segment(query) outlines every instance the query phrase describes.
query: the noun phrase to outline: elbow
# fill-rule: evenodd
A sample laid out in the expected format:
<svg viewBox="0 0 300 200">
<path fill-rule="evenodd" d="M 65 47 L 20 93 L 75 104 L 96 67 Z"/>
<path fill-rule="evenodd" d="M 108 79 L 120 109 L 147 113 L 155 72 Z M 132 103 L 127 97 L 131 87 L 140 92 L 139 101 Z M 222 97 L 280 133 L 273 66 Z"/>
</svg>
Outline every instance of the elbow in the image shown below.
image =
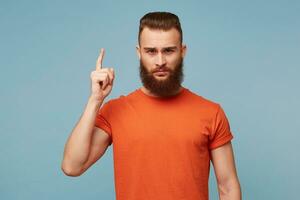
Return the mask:
<svg viewBox="0 0 300 200">
<path fill-rule="evenodd" d="M 61 166 L 61 169 L 65 175 L 72 177 L 77 177 L 81 175 L 82 173 L 83 172 L 79 169 L 77 169 L 75 168 L 70 166 L 63 163 Z"/>
<path fill-rule="evenodd" d="M 220 195 L 221 199 L 241 199 L 241 191 L 240 184 L 238 180 L 239 179 L 231 179 L 231 180 L 223 182 L 220 182 L 218 185 Z M 227 197 L 231 197 L 232 198 L 227 198 Z"/>
</svg>

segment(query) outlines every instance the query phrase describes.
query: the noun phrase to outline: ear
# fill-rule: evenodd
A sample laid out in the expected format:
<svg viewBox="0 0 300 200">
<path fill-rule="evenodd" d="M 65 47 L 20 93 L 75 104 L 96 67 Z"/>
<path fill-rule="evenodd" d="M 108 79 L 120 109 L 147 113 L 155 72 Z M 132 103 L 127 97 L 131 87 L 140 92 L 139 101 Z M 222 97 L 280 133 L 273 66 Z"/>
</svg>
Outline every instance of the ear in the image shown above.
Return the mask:
<svg viewBox="0 0 300 200">
<path fill-rule="evenodd" d="M 182 44 L 181 50 L 181 54 L 182 58 L 184 58 L 186 53 L 187 48 L 185 44 Z"/>
<path fill-rule="evenodd" d="M 136 51 L 137 55 L 139 58 L 140 60 L 141 58 L 141 50 L 139 46 L 140 45 L 136 45 Z"/>
</svg>

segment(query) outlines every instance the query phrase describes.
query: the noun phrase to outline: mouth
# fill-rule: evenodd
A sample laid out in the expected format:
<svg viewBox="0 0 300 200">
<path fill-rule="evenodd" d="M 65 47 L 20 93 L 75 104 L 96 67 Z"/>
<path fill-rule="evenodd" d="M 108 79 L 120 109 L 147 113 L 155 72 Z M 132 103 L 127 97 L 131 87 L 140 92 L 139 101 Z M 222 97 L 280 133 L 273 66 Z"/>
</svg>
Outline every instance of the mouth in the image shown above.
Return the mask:
<svg viewBox="0 0 300 200">
<path fill-rule="evenodd" d="M 159 70 L 161 71 L 157 71 L 153 73 L 154 75 L 160 77 L 164 77 L 168 75 L 169 73 L 169 71 L 163 70 Z"/>
<path fill-rule="evenodd" d="M 169 74 L 169 70 L 167 69 L 160 68 L 162 69 L 158 69 L 153 72 L 154 75 L 159 77 L 163 77 L 168 75 Z"/>
</svg>

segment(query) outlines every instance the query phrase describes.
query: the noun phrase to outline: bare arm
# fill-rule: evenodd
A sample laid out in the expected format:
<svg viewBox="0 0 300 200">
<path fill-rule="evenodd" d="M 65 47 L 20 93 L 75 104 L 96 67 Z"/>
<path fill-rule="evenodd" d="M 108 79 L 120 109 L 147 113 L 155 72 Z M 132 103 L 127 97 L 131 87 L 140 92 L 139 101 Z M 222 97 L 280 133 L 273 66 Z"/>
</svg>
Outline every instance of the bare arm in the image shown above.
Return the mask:
<svg viewBox="0 0 300 200">
<path fill-rule="evenodd" d="M 218 186 L 220 200 L 240 200 L 242 199 L 241 194 L 241 190 L 239 182 L 237 175 L 235 164 L 233 151 L 232 147 L 231 142 L 228 142 L 228 143 L 211 151 L 211 157 L 214 168 Z"/>
<path fill-rule="evenodd" d="M 97 112 L 99 106 L 96 102 L 91 99 L 89 99 L 88 103 L 84 112 L 79 121 L 73 130 L 68 139 L 65 146 L 64 155 L 61 168 L 66 175 L 71 176 L 78 176 L 82 174 L 88 168 L 102 156 L 107 148 L 110 141 L 109 135 L 102 130 L 94 126 L 94 122 Z"/>
<path fill-rule="evenodd" d="M 96 70 L 91 73 L 91 95 L 89 99 L 85 109 L 80 119 L 74 128 L 67 141 L 65 145 L 64 154 L 61 166 L 62 169 L 65 174 L 71 176 L 79 176 L 103 155 L 111 139 L 109 135 L 99 128 L 95 127 L 95 119 L 97 115 L 98 111 L 104 100 L 112 90 L 113 81 L 114 77 L 114 72 L 112 68 L 102 68 L 102 62 L 104 54 L 104 49 L 102 49 L 96 63 Z"/>
</svg>

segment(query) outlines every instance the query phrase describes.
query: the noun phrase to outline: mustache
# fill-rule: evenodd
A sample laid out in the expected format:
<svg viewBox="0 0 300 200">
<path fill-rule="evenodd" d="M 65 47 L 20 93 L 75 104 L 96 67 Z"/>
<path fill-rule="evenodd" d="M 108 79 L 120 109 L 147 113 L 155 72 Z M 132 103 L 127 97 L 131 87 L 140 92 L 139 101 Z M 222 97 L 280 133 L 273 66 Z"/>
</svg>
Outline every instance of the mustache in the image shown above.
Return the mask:
<svg viewBox="0 0 300 200">
<path fill-rule="evenodd" d="M 164 71 L 165 73 L 165 71 L 169 72 L 173 71 L 172 70 L 166 67 L 158 67 L 156 68 L 152 70 L 151 69 L 151 73 L 154 73 Z"/>
</svg>

